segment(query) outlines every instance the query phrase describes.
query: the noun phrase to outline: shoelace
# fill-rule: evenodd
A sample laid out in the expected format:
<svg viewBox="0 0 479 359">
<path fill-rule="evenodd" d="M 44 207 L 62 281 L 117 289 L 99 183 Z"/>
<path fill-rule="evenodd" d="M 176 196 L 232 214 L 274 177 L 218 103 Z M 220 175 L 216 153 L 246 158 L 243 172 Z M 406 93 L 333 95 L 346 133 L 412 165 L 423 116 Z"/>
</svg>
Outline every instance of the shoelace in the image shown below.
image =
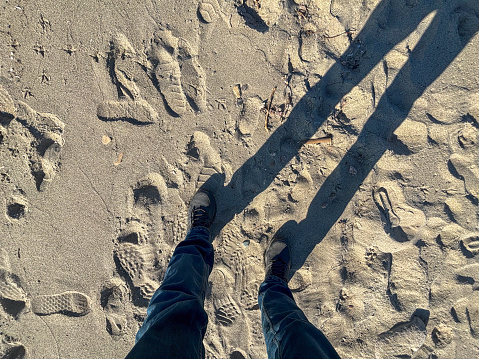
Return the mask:
<svg viewBox="0 0 479 359">
<path fill-rule="evenodd" d="M 282 278 L 280 279 L 285 279 L 286 274 L 288 265 L 281 258 L 277 258 L 272 260 L 271 267 L 271 272 L 276 276 Z"/>
<path fill-rule="evenodd" d="M 209 217 L 207 212 L 202 208 L 197 208 L 193 210 L 192 217 L 192 222 L 191 222 L 193 226 L 203 226 L 208 227 L 209 225 Z"/>
</svg>

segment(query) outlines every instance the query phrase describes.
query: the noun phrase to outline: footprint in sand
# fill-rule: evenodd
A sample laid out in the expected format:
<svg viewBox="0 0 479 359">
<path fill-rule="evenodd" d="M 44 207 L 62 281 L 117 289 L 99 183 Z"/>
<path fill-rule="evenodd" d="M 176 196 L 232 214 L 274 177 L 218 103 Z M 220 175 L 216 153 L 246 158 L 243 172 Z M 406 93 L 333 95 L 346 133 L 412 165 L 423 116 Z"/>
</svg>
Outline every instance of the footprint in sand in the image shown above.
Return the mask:
<svg viewBox="0 0 479 359">
<path fill-rule="evenodd" d="M 155 34 L 151 49 L 148 54 L 150 62 L 153 64 L 154 68 L 153 74 L 158 84 L 158 89 L 163 96 L 166 104 L 177 115 L 181 115 L 185 113 L 187 108 L 187 101 L 181 85 L 181 75 L 179 63 L 177 62 L 178 38 L 174 37 L 169 30 L 160 30 Z"/>
<path fill-rule="evenodd" d="M 54 115 L 49 113 L 40 113 L 34 110 L 25 103 L 20 101 L 15 102 L 4 88 L 0 86 L 0 122 L 7 127 L 2 127 L 1 136 L 1 142 L 11 149 L 12 156 L 19 157 L 28 158 L 28 165 L 38 191 L 44 191 L 53 180 L 60 168 L 60 155 L 64 142 L 63 133 L 65 124 Z"/>
<path fill-rule="evenodd" d="M 337 18 L 339 22 L 344 28 L 346 30 L 361 27 L 361 23 L 366 19 L 369 14 L 369 10 L 365 4 L 360 2 L 352 3 L 347 0 L 331 0 L 329 10 L 331 15 Z M 404 0 L 407 1 L 414 1 L 412 0 Z"/>
<path fill-rule="evenodd" d="M 402 123 L 394 132 L 394 134 L 391 139 L 392 141 L 396 141 L 405 147 L 409 152 L 413 153 L 417 153 L 427 147 L 428 139 L 428 130 L 427 126 L 423 123 L 406 119 Z"/>
<path fill-rule="evenodd" d="M 171 231 L 170 233 L 171 233 L 170 237 L 175 244 L 176 244 L 185 239 L 187 234 L 187 226 L 188 220 L 187 211 L 186 207 L 182 210 L 180 210 L 174 219 L 172 225 L 169 227 Z"/>
<path fill-rule="evenodd" d="M 379 359 L 390 358 L 411 358 L 425 342 L 427 336 L 426 325 L 422 319 L 417 316 L 413 315 L 410 321 L 396 324 L 396 325 L 386 332 L 379 335 L 376 345 L 375 352 L 375 357 Z"/>
<path fill-rule="evenodd" d="M 475 338 L 479 338 L 479 293 L 475 291 L 469 295 L 469 296 L 458 301 L 453 305 L 451 312 L 457 321 L 460 323 L 466 324 L 468 327 L 470 335 Z"/>
<path fill-rule="evenodd" d="M 28 105 L 22 102 L 18 102 L 17 107 L 17 116 L 16 120 L 21 123 L 29 130 L 31 144 L 27 151 L 29 158 L 31 155 L 30 164 L 31 172 L 35 180 L 38 191 L 44 191 L 53 180 L 59 170 L 61 150 L 64 144 L 63 134 L 64 128 L 64 123 L 55 116 L 48 113 L 39 113 L 30 108 Z"/>
<path fill-rule="evenodd" d="M 426 307 L 429 303 L 429 288 L 427 272 L 422 266 L 420 260 L 420 252 L 417 247 L 412 246 L 393 253 L 392 256 L 392 263 L 390 271 L 388 290 L 388 295 L 397 309 L 407 312 L 412 312 L 418 307 Z"/>
<path fill-rule="evenodd" d="M 23 359 L 28 357 L 28 353 L 24 345 L 19 341 L 9 337 L 7 338 L 3 338 L 0 342 L 0 357 L 3 359 Z"/>
<path fill-rule="evenodd" d="M 149 173 L 134 184 L 131 188 L 128 204 L 129 216 L 125 221 L 126 225 L 120 232 L 117 238 L 114 256 L 121 273 L 131 289 L 134 302 L 141 306 L 146 305 L 146 300 L 150 299 L 159 286 L 174 247 L 175 239 L 172 235 L 177 232 L 182 232 L 182 226 L 176 227 L 175 225 L 180 209 L 184 209 L 184 203 L 178 196 L 178 189 L 173 187 L 177 181 L 174 175 L 168 177 L 168 182 L 160 173 Z M 168 184 L 174 188 L 169 188 Z"/>
<path fill-rule="evenodd" d="M 230 166 L 222 162 L 220 155 L 211 145 L 209 136 L 204 133 L 199 131 L 195 131 L 187 146 L 187 155 L 196 160 L 197 160 L 200 167 L 196 187 L 197 188 L 201 187 L 209 179 L 214 175 L 223 174 L 227 177 L 231 174 L 231 170 Z M 213 187 L 221 185 L 219 175 L 214 178 L 218 177 L 218 181 L 212 181 L 211 184 Z"/>
<path fill-rule="evenodd" d="M 145 99 L 132 100 L 134 101 L 122 99 L 124 100 L 114 101 L 105 101 L 98 105 L 97 110 L 97 116 L 104 121 L 126 121 L 135 124 L 141 125 L 150 124 L 158 122 L 158 113 L 149 104 Z"/>
<path fill-rule="evenodd" d="M 101 293 L 101 302 L 106 318 L 106 328 L 109 334 L 110 334 L 116 339 L 125 334 L 128 333 L 128 325 L 132 322 L 132 313 L 131 309 L 128 305 L 129 295 L 128 289 L 125 283 L 120 278 L 115 278 L 105 286 Z"/>
<path fill-rule="evenodd" d="M 205 347 L 205 359 L 221 359 L 226 357 L 226 354 L 224 352 L 223 346 L 218 337 L 218 333 L 214 330 L 216 329 L 210 325 L 208 325 L 207 329 L 203 343 Z"/>
<path fill-rule="evenodd" d="M 206 110 L 206 75 L 198 60 L 198 56 L 194 51 L 189 43 L 185 40 L 180 38 L 178 42 L 178 61 L 180 65 L 181 73 L 181 80 L 182 88 L 191 107 L 195 112 Z"/>
<path fill-rule="evenodd" d="M 442 323 L 438 325 L 432 330 L 431 336 L 434 343 L 437 348 L 443 348 L 445 347 L 453 341 L 454 337 L 454 330 L 450 327 L 443 323 Z"/>
<path fill-rule="evenodd" d="M 117 239 L 119 243 L 126 242 L 139 245 L 145 244 L 147 243 L 146 236 L 146 228 L 140 223 L 135 221 L 128 223 L 127 227 L 121 231 Z"/>
<path fill-rule="evenodd" d="M 24 310 L 26 308 L 27 296 L 22 287 L 21 284 L 20 278 L 11 272 L 11 268 L 7 252 L 4 249 L 0 248 L 0 304 L 4 312 L 14 318 L 18 318 L 19 316 Z M 0 308 L 0 316 L 2 311 Z"/>
<path fill-rule="evenodd" d="M 454 195 L 454 196 L 447 198 L 444 203 L 444 207 L 446 212 L 450 218 L 452 220 L 464 228 L 471 230 L 477 229 L 478 220 L 477 216 L 470 215 L 477 211 L 477 204 L 476 204 L 464 195 Z"/>
<path fill-rule="evenodd" d="M 474 36 L 479 28 L 479 19 L 478 10 L 477 6 L 473 7 L 468 6 L 467 3 L 454 9 L 450 16 L 457 21 L 457 33 L 462 41 L 468 42 L 472 36 Z M 476 2 L 471 2 L 476 4 Z"/>
<path fill-rule="evenodd" d="M 45 188 L 48 184 L 52 182 L 56 174 L 59 162 L 61 150 L 62 150 L 62 145 L 57 142 L 52 142 L 46 149 L 41 160 L 41 169 L 40 176 L 44 175 L 43 176 L 41 184 L 39 189 Z"/>
<path fill-rule="evenodd" d="M 257 298 L 260 284 L 259 281 L 255 280 L 246 284 L 244 289 L 241 292 L 240 298 L 240 302 L 244 309 L 249 310 L 258 310 L 259 306 Z"/>
<path fill-rule="evenodd" d="M 458 142 L 461 147 L 466 150 L 473 150 L 477 144 L 478 138 L 478 132 L 476 128 L 470 123 L 465 123 L 464 126 L 460 131 L 458 135 Z"/>
<path fill-rule="evenodd" d="M 154 35 L 151 47 L 148 52 L 148 59 L 153 66 L 150 76 L 164 98 L 165 104 L 172 114 L 179 116 L 185 114 L 189 105 L 195 112 L 202 111 L 206 108 L 206 76 L 201 66 L 198 61 L 198 56 L 194 51 L 186 40 L 173 36 L 170 30 L 158 30 Z"/>
<path fill-rule="evenodd" d="M 300 269 L 295 272 L 295 273 L 289 282 L 288 285 L 292 292 L 299 292 L 303 291 L 307 288 L 312 284 L 312 274 L 310 270 L 308 269 Z"/>
<path fill-rule="evenodd" d="M 336 306 L 336 310 L 344 314 L 349 317 L 355 322 L 360 320 L 364 317 L 365 313 L 364 292 L 359 286 L 349 285 L 347 287 L 343 287 L 340 292 L 338 300 Z"/>
<path fill-rule="evenodd" d="M 295 183 L 290 191 L 289 198 L 292 202 L 304 204 L 304 202 L 308 197 L 313 186 L 313 181 L 311 176 L 308 170 L 304 169 L 296 176 Z"/>
<path fill-rule="evenodd" d="M 213 301 L 214 303 L 216 318 L 218 321 L 218 323 L 224 326 L 229 326 L 233 324 L 240 315 L 240 310 L 238 306 L 230 296 L 224 295 L 222 297 L 218 298 Z"/>
<path fill-rule="evenodd" d="M 273 231 L 271 225 L 264 220 L 264 212 L 259 204 L 251 204 L 244 213 L 244 218 L 236 217 L 224 230 L 220 238 L 220 243 L 216 248 L 218 256 L 234 276 L 234 288 L 235 298 L 243 309 L 249 311 L 259 309 L 257 298 L 259 287 L 264 278 L 264 270 L 263 257 L 258 254 L 263 252 L 263 248 L 260 243 L 267 238 L 266 233 Z"/>
<path fill-rule="evenodd" d="M 23 312 L 30 311 L 38 315 L 48 315 L 56 313 L 60 313 L 70 316 L 80 316 L 88 314 L 91 309 L 91 300 L 86 294 L 71 291 L 53 295 L 42 295 L 34 297 L 28 300 L 27 295 L 22 287 L 20 278 L 11 272 L 11 267 L 7 252 L 2 248 L 0 248 L 0 316 L 2 324 L 6 324 L 6 319 L 10 316 L 12 320 L 17 320 Z M 21 359 L 28 357 L 28 352 L 25 346 L 17 339 L 5 334 L 6 326 L 0 334 L 0 358 Z"/>
<path fill-rule="evenodd" d="M 42 295 L 31 298 L 31 308 L 34 313 L 38 315 L 48 315 L 58 313 L 70 316 L 82 316 L 88 314 L 91 310 L 91 298 L 82 292 L 68 291 L 60 294 L 48 295 Z"/>
<path fill-rule="evenodd" d="M 477 256 L 479 253 L 479 235 L 477 234 L 469 234 L 461 239 L 461 244 L 466 252 L 469 256 Z"/>
<path fill-rule="evenodd" d="M 473 264 L 467 265 L 457 270 L 456 275 L 456 280 L 457 284 L 471 286 L 472 291 L 476 291 L 479 290 L 479 264 L 475 263 Z"/>
<path fill-rule="evenodd" d="M 242 108 L 238 116 L 237 121 L 237 128 L 241 135 L 247 137 L 253 135 L 256 130 L 258 126 L 259 119 L 261 112 L 261 108 L 263 107 L 263 103 L 257 95 L 253 97 L 249 97 L 244 100 Z"/>
<path fill-rule="evenodd" d="M 11 272 L 11 267 L 7 252 L 2 248 L 0 248 L 0 317 L 2 325 L 6 324 L 7 317 L 11 320 L 17 320 L 22 313 L 27 309 L 27 296 L 22 287 L 19 278 Z M 0 358 L 22 359 L 27 357 L 27 351 L 24 345 L 17 339 L 5 334 L 6 326 L 0 334 Z"/>
<path fill-rule="evenodd" d="M 264 276 L 264 267 L 257 264 L 262 260 L 259 260 L 254 263 L 248 263 L 245 268 L 245 272 L 240 283 L 236 283 L 236 289 L 235 290 L 240 292 L 239 300 L 242 307 L 247 310 L 259 310 L 258 298 L 258 294 L 259 288 L 263 280 Z"/>
<path fill-rule="evenodd" d="M 238 219 L 241 221 L 240 226 L 243 239 L 239 240 L 245 248 L 245 250 L 250 250 L 248 249 L 255 244 L 250 242 L 260 243 L 268 238 L 268 235 L 272 235 L 273 227 L 266 218 L 265 207 L 266 200 L 264 196 L 258 196 L 247 206 Z"/>
<path fill-rule="evenodd" d="M 246 271 L 246 257 L 245 246 L 239 244 L 242 242 L 241 238 L 243 237 L 238 229 L 234 227 L 231 223 L 230 225 L 224 228 L 219 237 L 219 243 L 216 249 L 217 257 L 221 259 L 224 264 L 234 273 L 234 282 L 236 286 L 243 282 Z"/>
<path fill-rule="evenodd" d="M 373 192 L 374 200 L 381 213 L 381 217 L 383 221 L 385 230 L 392 238 L 399 242 L 404 242 L 413 239 L 419 228 L 426 223 L 426 218 L 423 212 L 406 204 L 405 198 L 399 185 L 393 182 L 384 182 L 377 184 Z"/>
<path fill-rule="evenodd" d="M 220 7 L 218 0 L 201 0 L 198 6 L 198 12 L 200 20 L 204 21 L 206 23 L 211 23 L 213 22 L 219 17 Z"/>
<path fill-rule="evenodd" d="M 121 267 L 126 273 L 128 278 L 133 286 L 139 290 L 142 297 L 149 300 L 159 286 L 159 282 L 151 278 L 151 274 L 154 270 L 155 255 L 152 247 L 148 245 L 140 245 L 129 243 L 120 243 L 115 250 L 115 257 L 118 261 Z"/>
<path fill-rule="evenodd" d="M 135 68 L 137 67 L 139 59 L 138 55 L 126 36 L 121 33 L 117 33 L 113 38 L 111 42 L 111 46 L 108 60 L 111 72 L 113 72 L 112 79 L 118 89 L 120 97 L 128 97 L 133 100 L 141 98 L 140 91 L 134 79 Z"/>
<path fill-rule="evenodd" d="M 16 222 L 21 220 L 25 217 L 28 210 L 28 203 L 25 197 L 20 193 L 12 196 L 6 200 L 6 216 L 8 220 L 12 222 Z"/>
<path fill-rule="evenodd" d="M 212 301 L 216 307 L 224 302 L 229 302 L 228 308 L 234 308 L 233 313 L 239 313 L 236 319 L 229 325 L 217 324 L 217 331 L 221 337 L 232 339 L 224 345 L 224 352 L 231 354 L 235 351 L 241 350 L 249 353 L 245 357 L 249 357 L 252 343 L 252 338 L 256 335 L 255 331 L 251 332 L 252 321 L 259 319 L 254 311 L 259 309 L 257 298 L 259 287 L 264 277 L 264 268 L 262 256 L 257 254 L 264 248 L 253 239 L 247 239 L 240 229 L 239 217 L 225 227 L 217 239 L 215 250 L 218 264 L 215 264 L 215 268 L 219 269 L 210 280 L 212 284 Z M 220 299 L 215 304 L 216 296 Z"/>
<path fill-rule="evenodd" d="M 210 276 L 209 280 L 211 287 L 211 300 L 213 305 L 215 317 L 217 321 L 217 326 L 218 334 L 224 339 L 223 346 L 224 352 L 229 353 L 238 348 L 246 350 L 249 346 L 250 341 L 249 332 L 249 328 L 247 320 L 239 305 L 233 297 L 233 290 L 234 280 L 231 271 L 227 268 L 221 265 L 215 267 Z"/>
<path fill-rule="evenodd" d="M 216 267 L 211 274 L 209 278 L 209 281 L 212 288 L 211 295 L 216 319 L 219 324 L 225 326 L 231 326 L 241 314 L 241 309 L 232 297 L 231 286 L 234 281 L 227 268 Z"/>
<path fill-rule="evenodd" d="M 160 160 L 159 167 L 160 165 L 159 172 L 164 178 L 169 189 L 178 189 L 183 187 L 185 183 L 183 176 L 183 173 L 176 165 L 170 164 L 163 155 Z"/>
<path fill-rule="evenodd" d="M 237 7 L 238 12 L 245 20 L 247 25 L 261 32 L 265 32 L 278 21 L 283 11 L 284 3 L 278 0 L 262 0 L 261 2 L 254 0 L 243 0 L 241 5 Z"/>
<path fill-rule="evenodd" d="M 137 295 L 146 300 L 149 300 L 159 286 L 160 275 L 161 275 L 157 266 L 159 262 L 155 255 L 156 251 L 154 246 L 146 242 L 132 243 L 127 241 L 137 238 L 142 238 L 139 234 L 128 228 L 119 235 L 118 239 L 119 243 L 116 246 L 114 253 L 115 260 L 121 269 L 120 274 L 123 274 L 125 278 L 131 287 L 132 291 L 135 290 Z M 121 240 L 128 240 L 122 243 Z"/>
<path fill-rule="evenodd" d="M 164 179 L 160 174 L 152 172 L 139 180 L 132 189 L 133 195 L 133 209 L 135 216 L 140 217 L 139 220 L 148 220 L 142 214 L 148 217 L 155 216 L 158 210 L 160 205 L 166 205 L 166 201 L 168 197 L 167 185 Z"/>
<path fill-rule="evenodd" d="M 174 221 L 178 213 L 184 210 L 185 205 L 183 200 L 179 196 L 179 192 L 177 186 L 179 176 L 169 172 L 174 166 L 165 166 L 164 168 L 160 168 L 160 172 L 165 173 L 165 175 L 154 172 L 150 173 L 142 178 L 133 186 L 131 191 L 132 197 L 130 201 L 132 205 L 130 209 L 133 219 L 140 222 L 150 232 L 156 233 L 147 233 L 147 236 L 154 235 L 162 236 L 165 227 L 165 223 Z M 172 170 L 178 172 L 177 168 Z"/>
<path fill-rule="evenodd" d="M 221 159 L 219 153 L 212 148 L 209 137 L 205 134 L 199 131 L 195 131 L 188 145 L 187 154 L 195 159 L 200 161 L 204 167 L 211 169 L 217 173 L 221 172 Z"/>
<path fill-rule="evenodd" d="M 300 42 L 299 54 L 302 61 L 309 62 L 313 62 L 318 59 L 319 53 L 318 41 L 317 34 L 317 27 L 312 23 L 308 23 L 304 25 L 299 38 Z"/>
<path fill-rule="evenodd" d="M 479 199 L 479 169 L 475 161 L 471 158 L 458 154 L 453 154 L 449 160 L 457 174 L 464 182 L 466 192 L 473 196 L 477 199 Z"/>
<path fill-rule="evenodd" d="M 111 42 L 111 47 L 108 59 L 108 65 L 113 82 L 117 88 L 119 100 L 104 101 L 97 106 L 97 116 L 104 121 L 126 121 L 134 124 L 141 125 L 156 123 L 159 121 L 159 115 L 155 109 L 145 100 L 141 96 L 140 91 L 135 81 L 135 71 L 140 70 L 141 59 L 124 34 L 118 33 L 113 38 Z"/>
</svg>

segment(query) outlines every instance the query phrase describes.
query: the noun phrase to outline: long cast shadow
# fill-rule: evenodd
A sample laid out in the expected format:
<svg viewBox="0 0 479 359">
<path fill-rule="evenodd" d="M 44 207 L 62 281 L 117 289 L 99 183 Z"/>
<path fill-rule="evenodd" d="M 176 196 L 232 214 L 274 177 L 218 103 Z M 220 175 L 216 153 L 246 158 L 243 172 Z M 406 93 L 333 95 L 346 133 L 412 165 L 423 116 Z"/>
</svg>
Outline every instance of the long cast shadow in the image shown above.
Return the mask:
<svg viewBox="0 0 479 359">
<path fill-rule="evenodd" d="M 428 14 L 435 11 L 434 18 L 416 46 L 411 52 L 407 61 L 381 98 L 374 112 L 364 126 L 356 141 L 321 187 L 311 203 L 306 218 L 287 232 L 301 234 L 302 238 L 293 238 L 293 269 L 300 268 L 308 256 L 339 218 L 361 184 L 390 145 L 388 141 L 393 132 L 406 118 L 414 103 L 424 92 L 446 69 L 479 30 L 479 3 L 475 0 L 464 1 L 434 0 L 420 0 L 414 7 L 409 0 L 383 0 L 376 8 L 355 40 L 343 54 L 342 59 L 357 51 L 358 41 L 369 52 L 361 61 L 358 69 L 352 70 L 342 65 L 340 61 L 334 64 L 322 79 L 296 105 L 288 118 L 269 138 L 260 149 L 235 172 L 229 185 L 220 188 L 217 195 L 221 212 L 218 217 L 218 224 L 212 229 L 216 234 L 237 214 L 241 213 L 256 196 L 267 188 L 285 165 L 298 154 L 302 139 L 309 138 L 315 133 L 342 98 L 348 93 L 383 59 L 386 54 L 409 35 Z M 353 176 L 348 172 L 352 164 L 358 173 Z"/>
</svg>

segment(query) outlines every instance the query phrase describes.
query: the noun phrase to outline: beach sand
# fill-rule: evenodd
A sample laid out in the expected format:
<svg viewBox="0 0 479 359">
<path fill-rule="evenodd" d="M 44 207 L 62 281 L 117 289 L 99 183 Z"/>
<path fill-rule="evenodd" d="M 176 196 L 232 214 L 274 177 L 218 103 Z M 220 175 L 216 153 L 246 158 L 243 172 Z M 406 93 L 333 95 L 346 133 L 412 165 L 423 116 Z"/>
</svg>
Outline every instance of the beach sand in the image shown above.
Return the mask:
<svg viewBox="0 0 479 359">
<path fill-rule="evenodd" d="M 311 322 L 322 330 L 343 358 L 472 358 L 479 355 L 479 166 L 478 136 L 479 122 L 479 3 L 475 0 L 257 0 L 101 1 L 1 0 L 0 11 L 0 358 L 121 358 L 126 355 L 145 316 L 149 298 L 159 286 L 173 249 L 186 235 L 188 201 L 209 176 L 217 179 L 218 220 L 213 228 L 215 259 L 205 305 L 210 320 L 204 342 L 208 358 L 266 358 L 256 291 L 264 277 L 263 252 L 279 228 L 289 237 L 293 254 L 292 289 L 297 302 Z M 331 142 L 306 144 L 306 140 L 329 137 Z"/>
</svg>

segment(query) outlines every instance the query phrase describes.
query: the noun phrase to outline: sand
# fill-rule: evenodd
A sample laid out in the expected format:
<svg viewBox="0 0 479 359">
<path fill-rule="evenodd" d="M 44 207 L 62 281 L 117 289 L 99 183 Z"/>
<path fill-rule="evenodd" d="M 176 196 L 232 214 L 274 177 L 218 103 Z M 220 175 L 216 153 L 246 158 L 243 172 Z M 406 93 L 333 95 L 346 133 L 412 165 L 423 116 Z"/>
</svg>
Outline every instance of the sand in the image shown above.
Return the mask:
<svg viewBox="0 0 479 359">
<path fill-rule="evenodd" d="M 323 331 L 343 358 L 471 358 L 479 355 L 479 210 L 478 128 L 479 124 L 479 5 L 478 0 L 306 0 L 94 1 L 2 0 L 0 4 L 0 354 L 1 358 L 122 358 L 129 350 L 145 315 L 148 301 L 160 283 L 173 248 L 185 237 L 187 203 L 197 188 L 213 175 L 220 210 L 214 230 L 215 261 L 205 306 L 210 318 L 205 343 L 207 358 L 266 358 L 256 294 L 264 275 L 262 255 L 273 235 L 280 229 L 290 238 L 293 255 L 292 288 L 296 300 L 311 322 Z M 309 139 L 332 137 L 331 143 L 304 144 Z"/>
</svg>

